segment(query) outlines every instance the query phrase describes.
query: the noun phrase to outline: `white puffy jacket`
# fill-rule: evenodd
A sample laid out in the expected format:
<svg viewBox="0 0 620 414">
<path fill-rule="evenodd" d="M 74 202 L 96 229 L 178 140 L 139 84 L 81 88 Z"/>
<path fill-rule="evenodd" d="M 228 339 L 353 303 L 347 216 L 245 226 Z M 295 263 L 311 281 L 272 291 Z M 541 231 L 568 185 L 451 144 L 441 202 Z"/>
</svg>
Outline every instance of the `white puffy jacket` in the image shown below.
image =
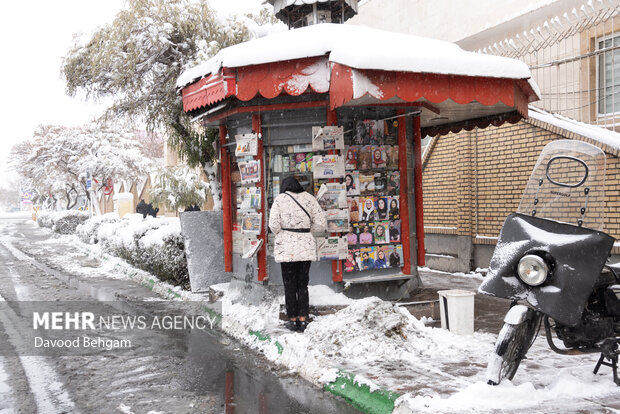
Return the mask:
<svg viewBox="0 0 620 414">
<path fill-rule="evenodd" d="M 324 232 L 326 228 L 326 216 L 315 197 L 306 192 L 297 193 L 287 192 L 277 196 L 271 208 L 269 218 L 269 227 L 275 235 L 274 257 L 276 262 L 317 261 L 316 241 L 312 233 L 300 233 L 283 230 L 283 228 L 302 229 L 309 229 L 313 232 Z M 291 199 L 291 195 L 307 211 L 311 218 Z"/>
</svg>

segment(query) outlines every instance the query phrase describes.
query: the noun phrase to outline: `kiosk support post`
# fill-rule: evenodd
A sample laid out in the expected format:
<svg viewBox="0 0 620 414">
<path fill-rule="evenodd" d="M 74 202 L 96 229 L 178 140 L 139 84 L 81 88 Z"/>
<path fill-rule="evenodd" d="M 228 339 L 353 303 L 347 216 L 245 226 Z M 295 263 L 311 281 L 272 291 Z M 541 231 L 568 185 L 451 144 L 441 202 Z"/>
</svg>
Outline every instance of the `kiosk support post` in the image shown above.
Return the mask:
<svg viewBox="0 0 620 414">
<path fill-rule="evenodd" d="M 414 166 L 414 179 L 416 226 L 417 254 L 417 262 L 418 266 L 425 266 L 424 226 L 423 221 L 423 191 L 422 168 L 421 141 L 421 131 L 420 116 L 415 116 L 413 119 L 413 153 L 415 161 Z"/>
<path fill-rule="evenodd" d="M 225 272 L 232 272 L 232 219 L 231 188 L 230 159 L 225 146 L 226 142 L 227 128 L 225 125 L 219 125 L 221 171 L 223 227 L 224 259 Z"/>
<path fill-rule="evenodd" d="M 340 259 L 332 262 L 332 282 L 342 282 L 343 280 L 341 265 Z M 327 107 L 327 117 L 326 115 L 327 123 L 326 121 L 327 126 L 337 126 L 337 112 Z M 334 154 L 335 152 L 331 149 L 328 154 Z M 330 182 L 335 182 L 335 180 L 330 180 Z M 334 236 L 338 234 L 330 234 Z"/>
<path fill-rule="evenodd" d="M 401 226 L 401 239 L 403 251 L 403 264 L 402 273 L 406 275 L 412 274 L 411 270 L 410 245 L 409 211 L 408 188 L 407 137 L 406 139 L 407 126 L 407 120 L 405 116 L 398 116 L 398 136 L 399 156 L 400 182 L 400 204 Z M 396 115 L 404 115 L 405 110 L 399 108 Z"/>
<path fill-rule="evenodd" d="M 256 185 L 261 191 L 261 205 L 259 211 L 262 215 L 261 226 L 261 230 L 259 236 L 263 243 L 259 250 L 257 255 L 258 263 L 258 281 L 265 282 L 268 280 L 267 271 L 267 248 L 266 227 L 267 213 L 266 209 L 265 176 L 265 167 L 264 152 L 260 114 L 258 113 L 252 113 L 252 130 L 255 134 L 259 135 L 257 152 L 258 154 L 255 159 L 260 160 L 260 180 Z"/>
</svg>

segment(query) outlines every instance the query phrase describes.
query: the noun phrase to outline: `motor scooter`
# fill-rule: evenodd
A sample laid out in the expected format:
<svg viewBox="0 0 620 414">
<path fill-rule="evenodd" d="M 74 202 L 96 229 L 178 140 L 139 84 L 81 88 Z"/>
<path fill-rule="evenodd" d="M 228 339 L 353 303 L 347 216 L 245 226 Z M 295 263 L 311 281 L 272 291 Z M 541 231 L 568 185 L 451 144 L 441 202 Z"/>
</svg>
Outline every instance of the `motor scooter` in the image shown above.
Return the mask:
<svg viewBox="0 0 620 414">
<path fill-rule="evenodd" d="M 569 355 L 601 353 L 594 370 L 595 375 L 603 365 L 611 368 L 614 382 L 620 386 L 617 370 L 620 330 L 620 264 L 607 264 L 615 239 L 602 231 L 606 221 L 605 184 L 606 156 L 598 147 L 584 142 L 569 140 L 556 140 L 544 147 L 529 179 L 517 212 L 510 215 L 505 220 L 484 281 L 479 288 L 479 293 L 513 300 L 512 305 L 506 315 L 487 367 L 487 383 L 497 385 L 504 379 L 512 380 L 518 368 L 540 331 L 544 333 L 549 346 L 554 352 Z"/>
</svg>

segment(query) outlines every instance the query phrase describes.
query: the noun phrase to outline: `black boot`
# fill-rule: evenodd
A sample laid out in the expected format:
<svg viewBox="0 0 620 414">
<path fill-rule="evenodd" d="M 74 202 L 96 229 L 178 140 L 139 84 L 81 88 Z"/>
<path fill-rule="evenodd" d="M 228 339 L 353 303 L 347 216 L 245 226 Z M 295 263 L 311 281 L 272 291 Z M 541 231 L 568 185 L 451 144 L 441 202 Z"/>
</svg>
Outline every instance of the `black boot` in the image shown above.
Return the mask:
<svg viewBox="0 0 620 414">
<path fill-rule="evenodd" d="M 296 327 L 297 325 L 297 331 L 302 332 L 304 332 L 308 324 L 307 320 L 297 320 Z"/>
<path fill-rule="evenodd" d="M 285 322 L 285 327 L 290 330 L 293 331 L 298 331 L 298 320 L 289 320 Z"/>
</svg>

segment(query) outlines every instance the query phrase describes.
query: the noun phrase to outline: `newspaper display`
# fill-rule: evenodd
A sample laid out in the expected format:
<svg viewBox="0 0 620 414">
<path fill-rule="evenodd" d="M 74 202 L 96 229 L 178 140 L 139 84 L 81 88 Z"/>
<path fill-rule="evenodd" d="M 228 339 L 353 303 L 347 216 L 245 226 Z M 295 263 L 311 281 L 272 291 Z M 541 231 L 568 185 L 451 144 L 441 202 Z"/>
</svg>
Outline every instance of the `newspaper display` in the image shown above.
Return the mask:
<svg viewBox="0 0 620 414">
<path fill-rule="evenodd" d="M 235 136 L 236 141 L 235 156 L 238 157 L 255 156 L 259 153 L 257 152 L 258 146 L 258 138 L 256 134 L 244 134 Z"/>
<path fill-rule="evenodd" d="M 261 203 L 261 189 L 257 187 L 250 187 L 246 188 L 241 188 L 241 200 L 239 208 L 241 210 L 255 210 L 260 209 Z"/>
<path fill-rule="evenodd" d="M 260 181 L 260 160 L 249 160 L 251 161 L 241 162 L 238 163 L 239 169 L 241 176 L 241 184 L 245 184 L 254 183 Z"/>
<path fill-rule="evenodd" d="M 329 155 L 319 156 L 315 155 L 313 158 L 313 175 L 314 179 L 344 178 L 345 173 L 344 164 L 344 160 L 343 156 L 337 155 Z"/>
<path fill-rule="evenodd" d="M 321 194 L 321 190 L 317 197 L 320 205 L 324 210 L 333 209 L 343 208 L 347 208 L 346 188 L 345 184 L 335 183 L 326 183 L 328 184 L 323 184 L 327 190 Z"/>
<path fill-rule="evenodd" d="M 348 250 L 347 244 L 346 237 L 318 237 L 317 240 L 317 244 L 318 256 L 319 260 L 342 260 L 346 259 Z"/>
<path fill-rule="evenodd" d="M 342 126 L 322 126 L 324 127 L 316 126 L 312 128 L 312 149 L 316 151 L 339 150 L 344 150 L 344 131 Z"/>
<path fill-rule="evenodd" d="M 247 212 L 242 214 L 242 232 L 248 234 L 259 234 L 261 230 L 262 218 L 262 214 L 255 212 Z"/>
<path fill-rule="evenodd" d="M 327 221 L 327 232 L 348 232 L 349 228 L 349 212 L 346 208 L 344 209 L 330 209 L 326 211 Z"/>
<path fill-rule="evenodd" d="M 243 243 L 243 253 L 242 258 L 247 259 L 254 256 L 259 250 L 263 243 L 263 239 L 251 238 L 244 238 Z"/>
</svg>

